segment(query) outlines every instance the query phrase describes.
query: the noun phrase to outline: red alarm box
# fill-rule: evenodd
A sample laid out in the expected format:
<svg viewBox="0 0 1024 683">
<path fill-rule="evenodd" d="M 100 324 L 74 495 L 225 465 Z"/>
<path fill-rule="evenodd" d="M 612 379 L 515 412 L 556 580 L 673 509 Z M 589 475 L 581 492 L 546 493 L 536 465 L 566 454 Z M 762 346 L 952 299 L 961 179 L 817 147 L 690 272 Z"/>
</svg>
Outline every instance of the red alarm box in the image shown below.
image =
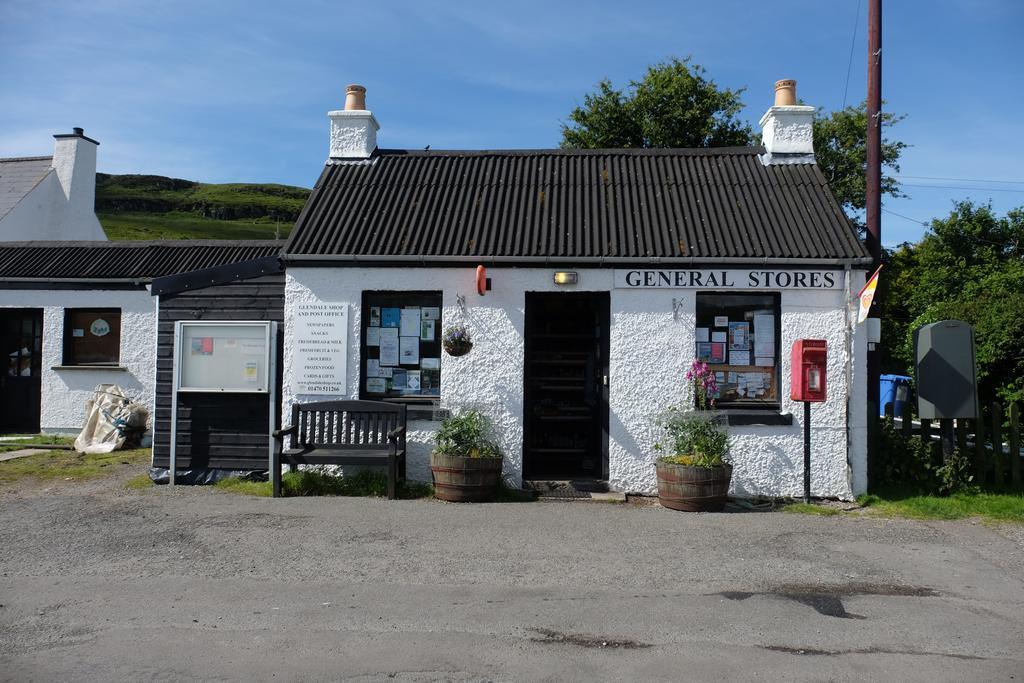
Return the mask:
<svg viewBox="0 0 1024 683">
<path fill-rule="evenodd" d="M 807 402 L 825 402 L 827 393 L 827 340 L 807 339 L 794 341 L 791 354 L 791 400 Z"/>
</svg>

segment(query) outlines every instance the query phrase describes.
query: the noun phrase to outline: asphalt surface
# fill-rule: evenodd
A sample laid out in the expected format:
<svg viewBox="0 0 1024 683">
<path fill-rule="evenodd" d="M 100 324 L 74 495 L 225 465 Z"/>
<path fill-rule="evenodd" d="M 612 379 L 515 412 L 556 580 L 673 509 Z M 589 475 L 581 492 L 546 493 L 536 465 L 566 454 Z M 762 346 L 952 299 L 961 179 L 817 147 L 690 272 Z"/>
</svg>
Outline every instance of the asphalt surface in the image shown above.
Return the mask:
<svg viewBox="0 0 1024 683">
<path fill-rule="evenodd" d="M 0 490 L 0 680 L 51 680 L 665 680 L 1020 680 L 1024 672 L 1024 528 L 976 523 L 816 517 L 783 513 L 688 514 L 647 506 L 575 502 L 476 504 L 336 498 L 258 499 L 198 487 L 129 492 L 110 480 Z"/>
</svg>

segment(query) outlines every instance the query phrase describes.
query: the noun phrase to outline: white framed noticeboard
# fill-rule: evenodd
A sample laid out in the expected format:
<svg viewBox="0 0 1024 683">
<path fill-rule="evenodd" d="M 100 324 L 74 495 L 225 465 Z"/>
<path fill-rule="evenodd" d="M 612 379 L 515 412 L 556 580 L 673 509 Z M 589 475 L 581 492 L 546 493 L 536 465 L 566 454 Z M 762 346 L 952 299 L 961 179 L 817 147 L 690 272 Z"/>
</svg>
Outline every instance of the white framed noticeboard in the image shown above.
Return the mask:
<svg viewBox="0 0 1024 683">
<path fill-rule="evenodd" d="M 276 323 L 260 321 L 247 322 L 195 321 L 180 321 L 176 323 L 175 348 L 175 383 L 179 392 L 211 392 L 266 393 L 270 391 Z"/>
<path fill-rule="evenodd" d="M 169 469 L 169 484 L 176 484 L 177 459 L 176 455 L 178 402 L 178 393 L 247 393 L 267 395 L 269 420 L 268 443 L 268 462 L 273 465 L 276 393 L 276 355 L 277 321 L 179 321 L 175 323 Z"/>
</svg>

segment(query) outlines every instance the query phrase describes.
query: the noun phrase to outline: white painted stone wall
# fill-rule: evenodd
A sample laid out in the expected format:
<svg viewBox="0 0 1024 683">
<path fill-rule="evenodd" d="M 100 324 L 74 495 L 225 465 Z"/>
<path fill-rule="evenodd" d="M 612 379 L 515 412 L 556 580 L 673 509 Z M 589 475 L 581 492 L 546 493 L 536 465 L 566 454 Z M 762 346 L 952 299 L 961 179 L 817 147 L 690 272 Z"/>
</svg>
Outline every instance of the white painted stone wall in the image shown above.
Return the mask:
<svg viewBox="0 0 1024 683">
<path fill-rule="evenodd" d="M 0 220 L 0 241 L 59 240 L 107 240 L 106 236 L 94 212 L 95 200 L 96 166 L 97 144 L 77 137 L 65 137 L 56 139 L 52 170 Z"/>
<path fill-rule="evenodd" d="M 482 297 L 475 292 L 473 268 L 292 268 L 287 269 L 283 396 L 286 416 L 292 402 L 323 400 L 322 396 L 295 394 L 291 385 L 292 309 L 299 302 L 344 302 L 350 307 L 348 396 L 358 397 L 360 359 L 361 297 L 363 290 L 434 290 L 443 292 L 443 325 L 465 320 L 474 336 L 474 348 L 469 355 L 456 359 L 442 353 L 441 403 L 444 408 L 481 407 L 490 414 L 503 438 L 506 479 L 515 484 L 521 483 L 523 420 L 523 339 L 526 291 L 610 291 L 611 307 L 609 400 L 609 486 L 622 492 L 655 493 L 654 469 L 657 413 L 671 405 L 687 400 L 684 373 L 695 356 L 695 291 L 613 289 L 612 269 L 579 269 L 579 285 L 561 288 L 552 283 L 552 270 L 537 268 L 491 268 L 493 290 Z M 796 495 L 802 492 L 802 405 L 788 400 L 789 349 L 795 339 L 809 337 L 829 340 L 829 401 L 814 406 L 812 417 L 812 479 L 814 495 L 848 499 L 866 489 L 865 416 L 863 409 L 852 411 L 848 433 L 844 295 L 843 289 L 830 291 L 782 291 L 781 300 L 782 411 L 794 413 L 794 425 L 733 427 L 733 493 L 740 495 Z M 437 422 L 415 421 L 408 426 L 408 476 L 429 481 L 429 454 Z M 853 405 L 865 401 L 863 332 L 855 329 L 856 367 Z M 467 310 L 464 316 L 457 303 L 458 293 L 466 296 Z M 850 286 L 858 290 L 864 274 L 856 272 Z M 673 316 L 672 298 L 683 300 L 678 316 Z"/>
<path fill-rule="evenodd" d="M 85 423 L 85 404 L 98 384 L 118 384 L 134 399 L 153 411 L 156 373 L 156 299 L 145 290 L 0 290 L 0 308 L 43 309 L 43 338 L 41 368 L 41 430 L 48 433 L 77 433 Z M 121 308 L 120 365 L 124 370 L 98 368 L 80 369 L 53 369 L 63 363 L 64 318 L 66 308 Z"/>
</svg>

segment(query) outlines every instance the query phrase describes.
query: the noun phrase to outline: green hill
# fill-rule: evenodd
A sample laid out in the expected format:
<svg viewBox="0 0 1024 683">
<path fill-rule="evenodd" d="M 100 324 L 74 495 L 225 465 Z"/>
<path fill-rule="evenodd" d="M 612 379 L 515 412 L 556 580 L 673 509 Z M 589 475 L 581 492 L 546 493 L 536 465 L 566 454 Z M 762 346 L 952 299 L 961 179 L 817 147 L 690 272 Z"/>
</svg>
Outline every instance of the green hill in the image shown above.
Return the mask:
<svg viewBox="0 0 1024 683">
<path fill-rule="evenodd" d="M 274 184 L 210 184 L 152 175 L 113 175 L 97 173 L 96 213 L 109 239 L 114 240 L 140 239 L 270 239 L 287 237 L 310 192 L 304 188 Z"/>
</svg>

